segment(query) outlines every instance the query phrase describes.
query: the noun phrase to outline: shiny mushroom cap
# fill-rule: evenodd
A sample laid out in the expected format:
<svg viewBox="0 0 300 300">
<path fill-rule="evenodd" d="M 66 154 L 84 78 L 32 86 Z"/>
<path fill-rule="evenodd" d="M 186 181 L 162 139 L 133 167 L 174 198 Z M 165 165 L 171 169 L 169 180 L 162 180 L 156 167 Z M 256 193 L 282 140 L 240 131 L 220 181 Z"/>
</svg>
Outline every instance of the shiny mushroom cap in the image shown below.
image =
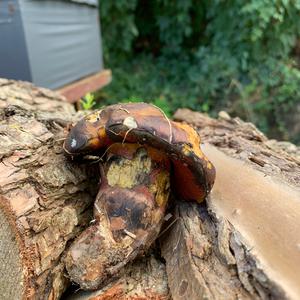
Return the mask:
<svg viewBox="0 0 300 300">
<path fill-rule="evenodd" d="M 145 103 L 127 103 L 108 106 L 87 116 L 76 124 L 71 130 L 65 141 L 64 146 L 65 151 L 70 155 L 74 155 L 92 153 L 102 150 L 117 142 L 136 143 L 143 145 L 149 145 L 162 151 L 170 158 L 173 167 L 172 176 L 173 187 L 178 195 L 185 200 L 190 200 L 201 202 L 211 190 L 215 179 L 215 168 L 202 152 L 200 146 L 200 138 L 198 134 L 191 126 L 169 120 L 163 112 L 157 107 L 153 105 Z"/>
</svg>

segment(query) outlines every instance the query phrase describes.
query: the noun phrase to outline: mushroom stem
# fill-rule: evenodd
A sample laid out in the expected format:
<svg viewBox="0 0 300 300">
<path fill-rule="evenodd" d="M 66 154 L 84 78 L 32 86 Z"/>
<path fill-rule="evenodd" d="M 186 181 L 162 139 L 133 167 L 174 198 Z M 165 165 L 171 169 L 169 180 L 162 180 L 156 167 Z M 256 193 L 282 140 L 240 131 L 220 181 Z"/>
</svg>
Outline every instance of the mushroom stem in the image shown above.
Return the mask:
<svg viewBox="0 0 300 300">
<path fill-rule="evenodd" d="M 124 265 L 146 251 L 158 235 L 162 224 L 169 195 L 170 183 L 170 163 L 167 157 L 154 148 L 132 144 L 116 143 L 109 148 L 106 161 L 102 167 L 101 186 L 94 205 L 94 215 L 95 223 L 84 231 L 72 244 L 65 258 L 67 270 L 71 279 L 80 285 L 84 289 L 95 289 L 105 284 L 113 276 L 118 274 Z"/>
</svg>

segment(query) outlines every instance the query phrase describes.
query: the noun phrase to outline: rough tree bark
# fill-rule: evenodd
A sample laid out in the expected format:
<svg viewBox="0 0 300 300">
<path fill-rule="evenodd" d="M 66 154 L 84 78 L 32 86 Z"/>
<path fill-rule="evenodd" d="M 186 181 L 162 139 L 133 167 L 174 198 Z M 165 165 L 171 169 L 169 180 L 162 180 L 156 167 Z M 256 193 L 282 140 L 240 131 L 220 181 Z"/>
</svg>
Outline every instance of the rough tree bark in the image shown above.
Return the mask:
<svg viewBox="0 0 300 300">
<path fill-rule="evenodd" d="M 299 238 L 300 226 L 299 188 L 300 180 L 299 149 L 293 145 L 269 140 L 252 125 L 230 117 L 222 112 L 218 121 L 187 110 L 179 110 L 174 117 L 178 120 L 190 123 L 200 130 L 206 153 L 218 169 L 216 184 L 208 200 L 203 205 L 173 201 L 171 210 L 173 215 L 160 236 L 161 253 L 165 260 L 165 265 L 158 259 L 151 255 L 128 266 L 120 277 L 101 290 L 92 293 L 76 294 L 81 299 L 170 299 L 168 284 L 172 299 L 296 299 L 300 292 L 300 242 Z M 63 102 L 61 96 L 48 90 L 36 88 L 30 84 L 5 80 L 0 80 L 0 284 L 1 299 L 58 299 L 69 284 L 62 258 L 74 238 L 90 223 L 92 203 L 98 189 L 98 166 L 88 165 L 66 159 L 61 147 L 67 124 L 77 119 L 73 106 Z"/>
<path fill-rule="evenodd" d="M 93 292 L 79 291 L 76 293 L 69 296 L 66 300 L 142 300 L 172 300 L 169 291 L 165 266 L 161 260 L 156 258 L 153 254 L 150 254 L 145 257 L 138 259 L 126 266 L 120 275 L 120 277 L 110 283 L 103 288 Z"/>
<path fill-rule="evenodd" d="M 68 284 L 63 272 L 64 267 L 60 260 L 64 250 L 70 240 L 76 236 L 88 223 L 90 212 L 88 208 L 92 202 L 97 189 L 97 176 L 90 176 L 96 169 L 83 165 L 78 165 L 67 160 L 62 152 L 61 146 L 66 124 L 74 119 L 75 111 L 71 105 L 63 101 L 62 97 L 55 93 L 45 89 L 38 89 L 30 84 L 5 80 L 0 80 L 0 153 L 1 157 L 0 172 L 0 245 L 1 251 L 0 268 L 1 272 L 0 287 L 1 299 L 57 299 Z"/>
</svg>

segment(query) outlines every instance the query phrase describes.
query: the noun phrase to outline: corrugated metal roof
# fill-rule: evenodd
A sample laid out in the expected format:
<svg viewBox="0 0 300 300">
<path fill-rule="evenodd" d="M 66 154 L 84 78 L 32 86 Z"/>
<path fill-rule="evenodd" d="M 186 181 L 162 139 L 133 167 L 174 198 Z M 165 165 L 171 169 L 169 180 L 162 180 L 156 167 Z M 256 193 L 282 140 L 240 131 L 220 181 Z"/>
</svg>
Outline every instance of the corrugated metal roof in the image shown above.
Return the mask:
<svg viewBox="0 0 300 300">
<path fill-rule="evenodd" d="M 69 1 L 83 4 L 87 4 L 93 6 L 98 6 L 98 0 L 69 0 Z"/>
</svg>

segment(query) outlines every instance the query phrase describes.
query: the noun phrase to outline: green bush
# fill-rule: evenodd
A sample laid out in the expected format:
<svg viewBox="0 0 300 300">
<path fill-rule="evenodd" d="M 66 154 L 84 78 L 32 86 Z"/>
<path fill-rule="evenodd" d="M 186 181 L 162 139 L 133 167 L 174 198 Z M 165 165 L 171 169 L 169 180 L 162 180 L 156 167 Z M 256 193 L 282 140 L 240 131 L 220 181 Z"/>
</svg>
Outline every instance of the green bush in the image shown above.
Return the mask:
<svg viewBox="0 0 300 300">
<path fill-rule="evenodd" d="M 120 101 L 133 97 L 147 101 L 154 101 L 170 113 L 179 107 L 187 107 L 215 114 L 219 109 L 224 109 L 256 124 L 264 131 L 281 138 L 292 138 L 296 141 L 300 141 L 300 136 L 290 136 L 289 115 L 294 113 L 295 107 L 300 105 L 300 71 L 292 52 L 300 33 L 300 0 L 251 0 L 247 1 L 197 0 L 180 0 L 176 1 L 158 0 L 148 1 L 144 0 L 101 1 L 100 9 L 102 26 L 105 60 L 107 65 L 113 69 L 114 80 L 112 84 L 98 95 L 109 101 Z"/>
</svg>

